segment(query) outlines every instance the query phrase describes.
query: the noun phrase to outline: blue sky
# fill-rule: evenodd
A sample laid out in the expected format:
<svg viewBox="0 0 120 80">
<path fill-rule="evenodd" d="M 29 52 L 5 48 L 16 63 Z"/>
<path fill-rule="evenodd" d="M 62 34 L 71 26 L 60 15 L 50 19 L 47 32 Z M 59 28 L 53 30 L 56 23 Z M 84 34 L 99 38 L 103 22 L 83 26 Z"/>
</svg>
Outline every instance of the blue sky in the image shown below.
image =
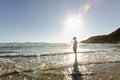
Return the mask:
<svg viewBox="0 0 120 80">
<path fill-rule="evenodd" d="M 71 41 L 73 36 L 77 36 L 78 40 L 83 40 L 91 36 L 98 35 L 106 34 L 111 32 L 119 28 L 120 24 L 120 4 L 119 6 L 120 0 L 0 0 L 0 42 L 67 42 Z M 75 17 L 79 15 L 82 17 L 78 18 Z M 76 20 L 71 20 L 71 19 L 75 19 Z"/>
</svg>

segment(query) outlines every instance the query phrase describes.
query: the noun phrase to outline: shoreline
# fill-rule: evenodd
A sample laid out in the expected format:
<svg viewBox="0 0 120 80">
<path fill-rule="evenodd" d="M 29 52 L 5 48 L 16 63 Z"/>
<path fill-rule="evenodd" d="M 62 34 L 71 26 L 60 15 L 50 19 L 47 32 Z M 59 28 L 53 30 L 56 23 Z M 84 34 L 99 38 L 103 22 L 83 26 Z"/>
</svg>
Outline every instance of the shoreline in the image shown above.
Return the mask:
<svg viewBox="0 0 120 80">
<path fill-rule="evenodd" d="M 120 62 L 115 62 L 113 63 L 108 63 L 96 64 L 80 65 L 79 66 L 79 70 L 81 74 L 81 76 L 83 79 L 84 80 L 100 80 L 98 79 L 105 80 L 120 80 L 120 76 L 119 78 L 120 72 L 120 68 L 117 66 L 120 66 Z M 54 69 L 48 70 L 43 70 L 42 74 L 41 72 L 39 76 L 38 78 L 37 76 L 38 80 L 72 80 L 71 76 L 73 68 L 74 67 L 65 67 L 63 68 Z M 32 80 L 37 77 L 35 76 L 37 75 L 32 74 L 31 71 L 27 71 L 29 72 L 15 72 L 11 73 L 1 76 L 0 75 L 0 80 Z"/>
</svg>

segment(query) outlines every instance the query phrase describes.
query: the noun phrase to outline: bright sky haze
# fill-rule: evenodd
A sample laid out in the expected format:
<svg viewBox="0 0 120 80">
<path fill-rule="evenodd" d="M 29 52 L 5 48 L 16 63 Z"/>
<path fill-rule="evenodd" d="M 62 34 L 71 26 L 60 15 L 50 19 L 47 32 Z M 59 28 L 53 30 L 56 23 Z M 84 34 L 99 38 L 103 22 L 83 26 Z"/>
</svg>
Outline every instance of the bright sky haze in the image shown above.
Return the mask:
<svg viewBox="0 0 120 80">
<path fill-rule="evenodd" d="M 67 42 L 71 41 L 73 36 L 76 36 L 79 42 L 80 41 L 89 38 L 90 36 L 101 35 L 109 33 L 119 28 L 120 24 L 120 4 L 119 6 L 120 0 L 0 0 L 0 42 Z"/>
</svg>

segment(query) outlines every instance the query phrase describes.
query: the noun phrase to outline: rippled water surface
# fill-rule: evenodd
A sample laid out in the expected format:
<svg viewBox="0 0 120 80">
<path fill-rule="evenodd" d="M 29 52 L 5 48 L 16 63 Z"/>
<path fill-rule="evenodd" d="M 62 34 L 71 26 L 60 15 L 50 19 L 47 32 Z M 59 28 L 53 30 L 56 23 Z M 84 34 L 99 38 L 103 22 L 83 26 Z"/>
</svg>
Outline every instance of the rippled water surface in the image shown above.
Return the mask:
<svg viewBox="0 0 120 80">
<path fill-rule="evenodd" d="M 74 61 L 74 54 L 72 51 L 72 49 L 71 44 L 63 43 L 1 43 L 0 46 L 0 75 L 3 75 L 8 73 L 13 72 L 16 70 L 21 72 L 23 71 L 27 71 L 38 70 L 42 65 L 43 70 L 48 70 L 46 71 L 41 72 L 43 73 L 62 74 L 60 80 L 72 80 L 71 76 L 69 75 L 72 73 Z M 112 79 L 112 78 L 118 75 L 120 71 L 118 70 L 116 70 L 116 68 L 119 64 L 118 62 L 120 61 L 120 44 L 87 44 L 79 43 L 78 48 L 77 58 L 78 58 L 79 69 L 82 75 L 83 74 L 85 75 L 81 76 L 86 80 L 97 80 L 97 78 L 99 78 L 98 80 L 108 80 L 101 74 L 104 74 Z M 97 76 L 90 76 L 94 74 Z M 115 76 L 111 76 L 114 74 Z M 115 73 L 115 69 L 116 71 Z M 56 80 L 55 78 L 54 80 Z"/>
</svg>

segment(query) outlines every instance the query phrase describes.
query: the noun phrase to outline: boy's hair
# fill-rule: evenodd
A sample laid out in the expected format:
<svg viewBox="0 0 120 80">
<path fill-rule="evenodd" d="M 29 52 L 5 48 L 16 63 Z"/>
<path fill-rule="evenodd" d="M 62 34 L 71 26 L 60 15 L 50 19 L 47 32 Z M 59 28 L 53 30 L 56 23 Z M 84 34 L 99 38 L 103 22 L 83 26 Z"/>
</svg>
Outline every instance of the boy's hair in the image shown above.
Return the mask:
<svg viewBox="0 0 120 80">
<path fill-rule="evenodd" d="M 73 39 L 76 39 L 76 37 L 73 37 Z"/>
</svg>

